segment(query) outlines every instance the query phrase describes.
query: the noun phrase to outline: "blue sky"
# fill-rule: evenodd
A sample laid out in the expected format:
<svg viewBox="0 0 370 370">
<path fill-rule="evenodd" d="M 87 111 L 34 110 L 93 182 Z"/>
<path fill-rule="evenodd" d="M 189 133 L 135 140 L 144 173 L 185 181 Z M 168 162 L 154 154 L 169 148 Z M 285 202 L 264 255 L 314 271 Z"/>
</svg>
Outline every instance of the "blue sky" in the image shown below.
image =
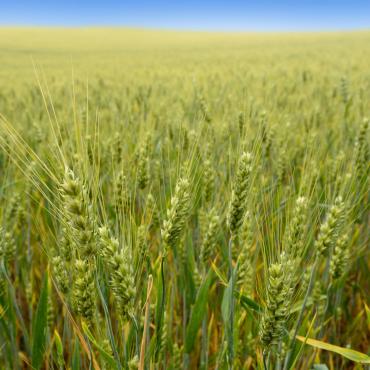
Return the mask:
<svg viewBox="0 0 370 370">
<path fill-rule="evenodd" d="M 370 28 L 370 0 L 355 0 L 349 1 L 335 0 L 287 0 L 281 1 L 265 0 L 245 1 L 231 0 L 227 1 L 211 0 L 199 1 L 193 0 L 172 1 L 166 0 L 155 1 L 141 0 L 111 0 L 101 1 L 91 0 L 87 1 L 55 0 L 46 1 L 28 0 L 0 0 L 0 25 L 78 26 L 121 26 L 155 28 L 206 30 L 287 31 L 363 29 Z"/>
</svg>

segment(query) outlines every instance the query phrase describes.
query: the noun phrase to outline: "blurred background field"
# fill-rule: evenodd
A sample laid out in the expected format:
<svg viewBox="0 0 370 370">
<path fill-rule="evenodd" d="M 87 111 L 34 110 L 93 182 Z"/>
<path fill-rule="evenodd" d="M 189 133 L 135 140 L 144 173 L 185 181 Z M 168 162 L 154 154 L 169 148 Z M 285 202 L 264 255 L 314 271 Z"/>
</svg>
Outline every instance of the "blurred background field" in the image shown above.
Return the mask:
<svg viewBox="0 0 370 370">
<path fill-rule="evenodd" d="M 354 74 L 353 79 L 362 71 L 366 76 L 366 65 L 370 51 L 370 31 L 312 33 L 233 33 L 170 31 L 116 28 L 2 28 L 0 30 L 0 55 L 2 67 L 0 77 L 3 85 L 34 82 L 33 63 L 40 66 L 50 77 L 71 76 L 72 66 L 79 78 L 102 76 L 111 80 L 121 79 L 154 78 L 158 77 L 162 79 L 183 76 L 186 83 L 194 78 L 203 79 L 221 74 L 225 82 L 231 82 L 241 78 L 250 76 L 272 78 L 289 73 L 298 73 L 306 69 L 314 71 L 320 69 L 322 76 L 327 79 L 346 74 Z"/>
</svg>

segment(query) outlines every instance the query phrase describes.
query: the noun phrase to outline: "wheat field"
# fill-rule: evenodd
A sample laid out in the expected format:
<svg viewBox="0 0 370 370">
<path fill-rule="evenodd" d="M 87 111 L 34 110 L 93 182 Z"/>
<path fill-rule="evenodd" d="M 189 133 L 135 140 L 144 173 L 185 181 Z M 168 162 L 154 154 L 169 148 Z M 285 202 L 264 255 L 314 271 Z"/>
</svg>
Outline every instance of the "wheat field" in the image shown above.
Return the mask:
<svg viewBox="0 0 370 370">
<path fill-rule="evenodd" d="M 308 369 L 365 369 L 370 363 L 370 312 L 369 203 L 370 31 L 339 33 L 222 33 L 159 31 L 111 28 L 0 28 L 0 369 Z"/>
</svg>

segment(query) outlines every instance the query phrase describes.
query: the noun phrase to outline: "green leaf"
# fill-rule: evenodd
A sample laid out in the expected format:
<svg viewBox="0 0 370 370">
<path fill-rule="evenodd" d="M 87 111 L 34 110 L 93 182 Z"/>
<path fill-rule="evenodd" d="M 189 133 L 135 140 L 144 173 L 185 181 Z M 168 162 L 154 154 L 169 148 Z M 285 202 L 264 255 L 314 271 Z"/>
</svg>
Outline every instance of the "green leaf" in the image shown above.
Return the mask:
<svg viewBox="0 0 370 370">
<path fill-rule="evenodd" d="M 230 280 L 224 292 L 221 307 L 221 309 L 222 317 L 225 323 L 228 323 L 230 318 L 230 304 L 232 297 L 232 287 L 231 282 Z"/>
<path fill-rule="evenodd" d="M 63 347 L 62 341 L 59 334 L 57 330 L 55 328 L 54 335 L 54 340 L 56 348 L 57 354 L 57 362 L 60 367 L 64 367 Z"/>
<path fill-rule="evenodd" d="M 164 277 L 164 260 L 162 259 L 159 269 L 157 273 L 157 280 L 156 284 L 157 298 L 155 315 L 156 335 L 155 334 L 156 339 L 155 358 L 158 359 L 160 349 L 161 345 L 160 346 L 161 340 L 161 328 L 163 324 L 163 316 L 165 300 L 164 293 L 164 286 L 165 282 Z"/>
<path fill-rule="evenodd" d="M 303 336 L 295 336 L 298 340 L 313 347 L 329 351 L 334 352 L 352 361 L 364 364 L 370 364 L 370 357 L 367 355 L 357 351 L 351 349 L 345 348 L 314 339 L 302 337 Z"/>
<path fill-rule="evenodd" d="M 329 370 L 326 364 L 314 364 L 313 366 L 313 370 Z"/>
<path fill-rule="evenodd" d="M 59 334 L 57 330 L 55 328 L 54 335 L 54 339 L 58 356 L 63 356 L 63 345 Z"/>
<path fill-rule="evenodd" d="M 74 350 L 72 360 L 72 370 L 78 370 L 81 368 L 80 363 L 81 356 L 80 351 L 80 347 L 79 342 L 80 341 L 76 340 L 74 346 Z"/>
<path fill-rule="evenodd" d="M 118 368 L 114 358 L 102 347 L 99 345 L 90 331 L 86 323 L 82 321 L 82 328 L 89 340 L 98 350 L 104 361 L 108 363 L 111 368 Z"/>
<path fill-rule="evenodd" d="M 250 298 L 245 295 L 241 294 L 239 291 L 235 290 L 234 293 L 239 299 L 241 304 L 244 308 L 250 308 L 255 311 L 259 313 L 263 311 L 262 307 L 256 302 Z M 213 269 L 223 285 L 229 287 L 230 285 L 215 264 L 212 263 L 212 269 Z M 224 293 L 223 301 L 223 303 L 225 298 L 226 300 L 225 294 L 230 294 L 230 291 L 226 289 Z"/>
<path fill-rule="evenodd" d="M 246 308 L 246 307 L 250 308 L 255 311 L 259 313 L 262 313 L 263 311 L 262 307 L 255 301 L 245 295 L 238 293 L 237 294 L 239 299 L 243 307 Z"/>
<path fill-rule="evenodd" d="M 14 286 L 13 286 L 5 268 L 4 261 L 0 259 L 0 272 L 5 278 L 7 283 L 10 301 L 12 304 L 8 308 L 8 312 L 7 317 L 8 315 L 10 321 L 15 325 L 16 319 L 18 319 L 19 325 L 22 332 L 22 336 L 24 340 L 24 344 L 27 352 L 31 356 L 31 347 L 29 335 L 20 309 L 17 302 L 16 294 Z"/>
<path fill-rule="evenodd" d="M 153 336 L 150 338 L 149 345 L 146 350 L 145 357 L 145 362 L 151 361 L 150 360 L 155 351 L 156 342 L 156 338 L 157 337 Z"/>
<path fill-rule="evenodd" d="M 370 328 L 370 310 L 366 303 L 364 303 L 365 307 L 367 322 L 368 327 Z"/>
<path fill-rule="evenodd" d="M 206 312 L 207 303 L 209 290 L 213 279 L 213 270 L 210 269 L 206 277 L 203 281 L 200 287 L 193 307 L 191 311 L 190 319 L 186 329 L 185 348 L 185 353 L 190 353 L 195 345 L 196 335 Z"/>
<path fill-rule="evenodd" d="M 40 296 L 33 324 L 32 337 L 32 367 L 36 369 L 40 369 L 43 361 L 43 357 L 45 352 L 45 347 L 47 331 L 48 327 L 47 326 L 48 299 L 48 292 L 49 288 L 48 281 L 48 273 L 45 273 Z"/>
<path fill-rule="evenodd" d="M 109 338 L 109 341 L 114 355 L 117 366 L 120 368 L 122 367 L 119 357 L 114 337 L 110 318 L 109 314 L 109 310 L 104 296 L 99 283 L 98 279 L 96 279 L 96 285 L 101 301 L 102 306 L 104 311 L 105 319 L 106 324 Z"/>
<path fill-rule="evenodd" d="M 212 266 L 211 264 L 212 269 L 213 269 L 223 285 L 226 286 L 227 284 L 227 280 L 223 275 L 216 265 L 216 264 L 212 262 Z"/>
</svg>

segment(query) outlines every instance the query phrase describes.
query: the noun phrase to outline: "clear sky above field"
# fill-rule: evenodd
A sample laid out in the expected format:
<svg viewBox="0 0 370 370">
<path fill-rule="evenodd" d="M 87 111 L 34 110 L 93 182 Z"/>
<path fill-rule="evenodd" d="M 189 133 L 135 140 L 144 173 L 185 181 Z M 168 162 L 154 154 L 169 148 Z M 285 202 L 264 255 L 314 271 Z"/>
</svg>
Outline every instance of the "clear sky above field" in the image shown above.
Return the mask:
<svg viewBox="0 0 370 370">
<path fill-rule="evenodd" d="M 93 0 L 85 1 L 67 0 L 61 1 L 19 0 L 1 0 L 0 19 L 0 25 L 83 26 L 87 25 L 116 26 L 207 30 L 264 30 L 268 31 L 281 30 L 334 30 L 370 28 L 370 0 L 287 0 L 281 1 L 275 0 L 231 0 L 227 1 L 211 0 L 189 0 L 185 1 L 167 0 L 152 1 L 148 0 Z"/>
</svg>

